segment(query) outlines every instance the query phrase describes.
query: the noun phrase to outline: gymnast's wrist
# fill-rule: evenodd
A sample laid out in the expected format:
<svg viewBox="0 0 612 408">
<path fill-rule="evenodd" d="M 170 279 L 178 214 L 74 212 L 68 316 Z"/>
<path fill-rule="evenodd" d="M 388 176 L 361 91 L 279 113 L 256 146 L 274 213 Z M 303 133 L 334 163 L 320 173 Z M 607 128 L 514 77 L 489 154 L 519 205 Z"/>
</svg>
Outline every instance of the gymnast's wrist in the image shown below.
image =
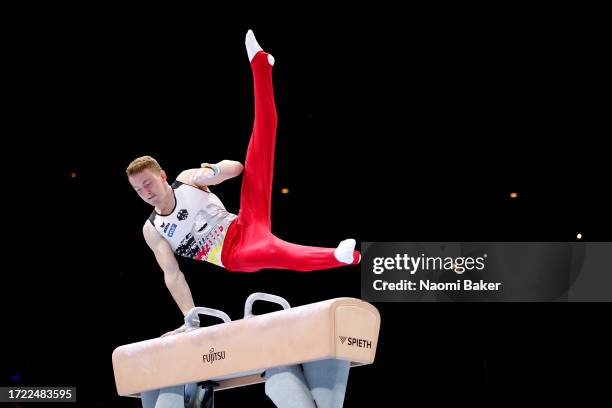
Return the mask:
<svg viewBox="0 0 612 408">
<path fill-rule="evenodd" d="M 219 165 L 217 164 L 211 164 L 207 163 L 203 165 L 203 167 L 212 169 L 214 173 L 213 177 L 214 176 L 217 176 L 220 172 L 221 170 Z"/>
<path fill-rule="evenodd" d="M 184 325 L 186 328 L 195 326 L 199 326 L 200 324 L 199 316 L 194 316 L 189 320 L 187 315 L 185 315 L 184 318 Z"/>
<path fill-rule="evenodd" d="M 212 168 L 215 174 L 215 176 L 219 175 L 221 171 L 220 166 L 217 164 L 211 164 L 211 168 Z"/>
</svg>

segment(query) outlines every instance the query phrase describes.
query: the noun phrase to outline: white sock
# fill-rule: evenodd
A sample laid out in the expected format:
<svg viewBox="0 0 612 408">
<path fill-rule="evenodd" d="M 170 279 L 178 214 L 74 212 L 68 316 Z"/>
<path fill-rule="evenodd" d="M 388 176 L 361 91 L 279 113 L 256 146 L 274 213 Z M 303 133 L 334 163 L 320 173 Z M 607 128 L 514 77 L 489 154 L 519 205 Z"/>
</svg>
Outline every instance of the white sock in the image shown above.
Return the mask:
<svg viewBox="0 0 612 408">
<path fill-rule="evenodd" d="M 252 30 L 249 29 L 246 35 L 245 42 L 248 57 L 250 62 L 252 61 L 257 52 L 261 51 L 262 49 L 260 45 L 258 43 Z"/>
<path fill-rule="evenodd" d="M 245 40 L 245 44 L 249 61 L 250 63 L 254 57 L 258 52 L 263 50 L 261 46 L 258 43 L 252 30 L 249 29 L 246 35 Z M 268 57 L 268 61 L 271 66 L 275 65 L 274 64 L 274 57 L 269 54 Z"/>
<path fill-rule="evenodd" d="M 337 248 L 335 249 L 334 254 L 337 260 L 344 263 L 349 264 L 353 264 L 353 253 L 357 242 L 353 239 L 347 239 L 340 242 Z"/>
</svg>

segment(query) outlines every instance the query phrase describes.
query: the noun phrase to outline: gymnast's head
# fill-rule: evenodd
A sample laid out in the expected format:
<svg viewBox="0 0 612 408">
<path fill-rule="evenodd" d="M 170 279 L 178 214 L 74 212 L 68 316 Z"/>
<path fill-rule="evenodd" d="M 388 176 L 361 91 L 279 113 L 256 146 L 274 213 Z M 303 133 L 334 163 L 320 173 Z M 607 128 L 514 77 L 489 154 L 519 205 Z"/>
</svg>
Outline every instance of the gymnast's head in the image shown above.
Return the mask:
<svg viewBox="0 0 612 408">
<path fill-rule="evenodd" d="M 171 189 L 167 182 L 167 176 L 165 172 L 154 158 L 150 156 L 143 156 L 137 158 L 130 163 L 126 170 L 129 182 L 136 192 L 144 201 L 153 206 L 157 205 L 163 197 L 171 191 Z"/>
</svg>

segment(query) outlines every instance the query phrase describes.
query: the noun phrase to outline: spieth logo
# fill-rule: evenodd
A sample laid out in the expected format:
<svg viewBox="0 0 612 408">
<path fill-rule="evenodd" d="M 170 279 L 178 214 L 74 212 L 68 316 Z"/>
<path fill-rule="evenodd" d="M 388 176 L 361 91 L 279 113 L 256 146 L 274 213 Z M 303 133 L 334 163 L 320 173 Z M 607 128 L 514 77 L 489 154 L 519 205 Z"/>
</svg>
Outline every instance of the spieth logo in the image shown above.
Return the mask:
<svg viewBox="0 0 612 408">
<path fill-rule="evenodd" d="M 351 337 L 339 336 L 341 342 L 343 345 L 346 341 L 348 346 L 353 346 L 361 348 L 366 348 L 371 349 L 372 347 L 371 341 L 368 340 L 355 338 Z"/>
<path fill-rule="evenodd" d="M 215 352 L 214 348 L 211 348 L 208 354 L 204 354 L 203 357 L 203 362 L 212 364 L 216 361 L 225 359 L 226 355 L 225 356 L 225 351 Z"/>
</svg>

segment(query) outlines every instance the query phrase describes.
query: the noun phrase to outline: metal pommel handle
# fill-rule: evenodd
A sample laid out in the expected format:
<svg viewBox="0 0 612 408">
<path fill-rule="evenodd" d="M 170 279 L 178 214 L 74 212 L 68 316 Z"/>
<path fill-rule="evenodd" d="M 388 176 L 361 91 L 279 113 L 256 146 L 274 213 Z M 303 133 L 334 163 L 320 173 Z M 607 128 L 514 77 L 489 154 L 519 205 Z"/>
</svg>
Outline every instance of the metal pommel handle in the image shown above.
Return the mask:
<svg viewBox="0 0 612 408">
<path fill-rule="evenodd" d="M 194 307 L 186 314 L 184 319 L 185 323 L 186 329 L 189 330 L 195 329 L 200 327 L 199 322 L 198 315 L 203 314 L 212 316 L 217 317 L 221 319 L 226 323 L 231 322 L 231 318 L 227 314 L 222 311 L 215 309 L 204 307 Z"/>
<path fill-rule="evenodd" d="M 255 301 L 260 300 L 266 301 L 279 304 L 285 309 L 291 308 L 288 302 L 283 298 L 279 296 L 258 292 L 257 292 L 250 295 L 247 299 L 245 303 L 245 307 L 244 318 L 249 318 L 253 316 L 252 311 L 252 306 Z"/>
</svg>

